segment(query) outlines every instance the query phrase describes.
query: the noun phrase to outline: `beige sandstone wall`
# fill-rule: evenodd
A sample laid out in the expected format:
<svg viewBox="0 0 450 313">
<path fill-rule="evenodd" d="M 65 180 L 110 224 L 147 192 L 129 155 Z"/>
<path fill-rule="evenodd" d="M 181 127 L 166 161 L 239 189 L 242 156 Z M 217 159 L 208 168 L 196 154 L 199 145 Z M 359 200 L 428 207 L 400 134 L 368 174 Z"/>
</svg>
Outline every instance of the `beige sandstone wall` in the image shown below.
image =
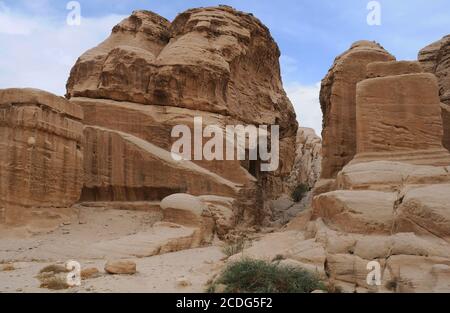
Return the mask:
<svg viewBox="0 0 450 313">
<path fill-rule="evenodd" d="M 450 150 L 450 75 L 450 36 L 448 35 L 424 48 L 419 52 L 418 59 L 426 71 L 434 74 L 437 76 L 439 84 L 439 95 L 443 104 L 442 109 L 442 115 L 444 127 L 444 132 L 443 143 L 446 148 Z"/>
<path fill-rule="evenodd" d="M 367 64 L 377 61 L 388 61 L 396 59 L 391 55 L 378 44 L 374 42 L 366 41 L 358 41 L 353 44 L 349 50 L 338 56 L 322 82 L 320 94 L 320 101 L 323 114 L 322 148 L 323 152 L 321 177 L 325 179 L 334 178 L 339 171 L 352 159 L 356 152 L 356 84 L 367 77 L 367 73 L 366 68 Z"/>
<path fill-rule="evenodd" d="M 15 89 L 0 89 L 0 207 L 6 208 L 6 222 L 13 222 L 16 217 L 21 214 L 20 209 L 34 207 L 63 207 L 70 206 L 78 201 L 83 183 L 83 113 L 80 107 L 62 98 L 46 92 L 34 89 Z"/>
</svg>

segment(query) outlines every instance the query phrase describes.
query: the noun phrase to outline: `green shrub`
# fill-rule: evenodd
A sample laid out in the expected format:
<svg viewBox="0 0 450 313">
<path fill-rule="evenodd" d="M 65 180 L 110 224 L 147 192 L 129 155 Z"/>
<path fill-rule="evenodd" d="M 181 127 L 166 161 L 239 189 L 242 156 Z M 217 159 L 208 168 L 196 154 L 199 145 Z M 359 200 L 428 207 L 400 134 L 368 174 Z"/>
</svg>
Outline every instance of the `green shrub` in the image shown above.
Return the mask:
<svg viewBox="0 0 450 313">
<path fill-rule="evenodd" d="M 309 191 L 309 187 L 308 186 L 304 184 L 300 184 L 293 191 L 291 196 L 294 202 L 300 202 L 308 191 Z"/>
<path fill-rule="evenodd" d="M 226 286 L 225 293 L 309 293 L 317 289 L 325 290 L 325 286 L 316 276 L 316 275 L 298 267 L 286 266 L 259 260 L 243 259 L 243 260 L 235 262 L 227 266 L 225 270 L 208 290 L 210 293 L 215 291 L 214 285 Z"/>
<path fill-rule="evenodd" d="M 239 238 L 234 242 L 229 244 L 222 249 L 222 251 L 225 255 L 229 257 L 233 255 L 237 254 L 243 251 L 248 245 L 247 240 L 246 242 L 245 238 Z"/>
</svg>

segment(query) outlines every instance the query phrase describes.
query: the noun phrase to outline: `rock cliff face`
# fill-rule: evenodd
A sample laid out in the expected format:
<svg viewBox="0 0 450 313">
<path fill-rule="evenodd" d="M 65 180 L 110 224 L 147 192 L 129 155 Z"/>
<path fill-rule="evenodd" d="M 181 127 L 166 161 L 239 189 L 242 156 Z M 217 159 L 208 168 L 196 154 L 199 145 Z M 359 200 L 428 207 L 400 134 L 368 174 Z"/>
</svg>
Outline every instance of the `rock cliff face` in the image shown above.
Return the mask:
<svg viewBox="0 0 450 313">
<path fill-rule="evenodd" d="M 111 36 L 97 47 L 90 50 L 81 56 L 72 70 L 67 85 L 67 93 L 69 97 L 85 97 L 127 101 L 144 104 L 170 106 L 223 114 L 251 124 L 272 124 L 279 123 L 282 129 L 291 136 L 295 136 L 296 128 L 295 115 L 282 87 L 280 76 L 279 59 L 280 53 L 267 28 L 251 15 L 240 12 L 228 7 L 220 7 L 192 9 L 181 14 L 171 23 L 154 13 L 146 11 L 137 11 L 113 28 Z"/>
<path fill-rule="evenodd" d="M 357 153 L 352 163 L 373 160 L 392 160 L 425 165 L 445 165 L 450 164 L 450 155 L 442 145 L 443 129 L 437 79 L 433 74 L 423 73 L 419 63 L 405 62 L 384 62 L 382 63 L 373 63 L 368 66 L 371 76 L 376 73 L 375 78 L 367 79 L 357 84 L 356 93 L 357 141 L 356 139 Z"/>
<path fill-rule="evenodd" d="M 444 132 L 443 143 L 446 148 L 450 150 L 450 35 L 449 35 L 436 42 L 422 49 L 419 53 L 418 58 L 422 65 L 425 71 L 435 74 L 437 76 L 439 84 L 439 93 L 442 104 L 442 116 L 444 124 Z"/>
<path fill-rule="evenodd" d="M 240 215 L 249 221 L 259 221 L 263 213 L 258 211 L 264 200 L 276 197 L 288 188 L 285 182 L 291 171 L 294 161 L 297 124 L 293 108 L 282 87 L 279 64 L 280 51 L 266 27 L 254 17 L 225 6 L 193 9 L 180 14 L 172 23 L 152 12 L 137 11 L 113 28 L 111 36 L 98 46 L 83 54 L 72 69 L 67 85 L 67 98 L 84 108 L 86 119 L 85 140 L 86 152 L 85 165 L 86 179 L 82 197 L 84 201 L 112 200 L 127 201 L 149 200 L 158 201 L 173 193 L 187 193 L 197 196 L 212 194 L 240 199 Z M 203 127 L 214 125 L 223 130 L 229 125 L 280 125 L 280 166 L 275 172 L 260 172 L 259 161 L 245 162 L 237 160 L 193 160 L 179 164 L 170 159 L 170 150 L 176 138 L 172 138 L 171 131 L 175 125 L 185 125 L 194 133 L 194 117 L 202 117 Z"/>
<path fill-rule="evenodd" d="M 368 41 L 358 41 L 353 44 L 349 50 L 337 57 L 333 65 L 324 79 L 323 78 L 320 94 L 320 101 L 323 114 L 323 126 L 322 137 L 323 141 L 322 178 L 327 179 L 333 178 L 356 154 L 356 84 L 367 77 L 367 73 L 366 68 L 367 64 L 377 61 L 390 61 L 396 59 L 382 48 L 379 44 Z"/>
<path fill-rule="evenodd" d="M 314 187 L 315 183 L 319 179 L 321 171 L 322 151 L 322 142 L 320 137 L 316 135 L 315 131 L 310 128 L 299 127 L 297 135 L 296 148 L 296 157 L 292 171 L 288 181 L 288 182 L 293 190 L 298 184 L 304 184 L 310 188 Z"/>
<path fill-rule="evenodd" d="M 306 239 L 313 239 L 321 244 L 326 257 L 324 270 L 330 278 L 347 290 L 363 291 L 367 290 L 407 292 L 416 291 L 435 291 L 450 290 L 450 232 L 449 204 L 450 186 L 450 154 L 442 145 L 441 139 L 443 134 L 438 83 L 433 74 L 424 73 L 418 62 L 390 62 L 373 62 L 367 65 L 367 78 L 356 85 L 356 155 L 338 174 L 332 190 L 314 197 L 311 214 L 311 221 L 303 224 Z M 366 281 L 368 263 L 375 260 L 381 265 L 382 286 L 369 286 Z M 308 220 L 308 215 L 302 217 L 304 222 Z"/>
<path fill-rule="evenodd" d="M 365 76 L 355 86 L 355 156 L 336 174 L 336 179 L 318 183 L 312 203 L 312 208 L 301 213 L 287 226 L 285 231 L 267 236 L 242 254 L 246 257 L 253 257 L 267 259 L 282 256 L 287 264 L 294 264 L 314 271 L 345 292 L 441 292 L 450 290 L 450 154 L 441 144 L 443 130 L 440 108 L 439 89 L 436 77 L 429 73 L 425 73 L 418 62 L 386 61 L 367 63 Z M 367 279 L 378 266 L 381 284 L 369 284 Z M 349 119 L 342 118 L 334 121 L 338 130 Z M 351 72 L 354 67 L 350 66 L 345 70 Z M 342 76 L 351 74 L 343 72 Z"/>
<path fill-rule="evenodd" d="M 29 213 L 25 208 L 36 207 L 60 207 L 71 206 L 79 199 L 83 182 L 83 127 L 82 123 L 83 115 L 82 109 L 77 105 L 69 102 L 62 98 L 43 91 L 32 89 L 5 89 L 0 91 L 0 209 L 4 210 L 2 222 L 12 224 L 20 222 L 21 216 Z"/>
<path fill-rule="evenodd" d="M 185 194 L 200 197 L 206 195 L 226 199 L 226 205 L 207 204 L 208 210 L 214 210 L 214 206 L 226 207 L 233 214 L 226 221 L 256 223 L 264 219 L 264 201 L 275 198 L 290 188 L 287 181 L 294 163 L 296 138 L 298 126 L 293 108 L 282 87 L 279 63 L 280 52 L 268 29 L 252 15 L 237 11 L 226 6 L 187 10 L 171 22 L 152 12 L 136 11 L 113 28 L 111 36 L 99 45 L 83 54 L 74 65 L 67 83 L 67 100 L 34 90 L 5 90 L 0 93 L 0 104 L 2 121 L 1 198 L 3 202 L 21 207 L 70 206 L 77 201 L 86 202 L 129 202 L 150 201 L 156 205 L 172 194 Z M 224 160 L 228 151 L 218 151 L 216 160 L 196 159 L 197 145 L 202 151 L 208 138 L 195 139 L 196 129 L 200 126 L 200 137 L 207 126 L 215 126 L 214 130 L 224 132 L 229 125 L 255 126 L 278 125 L 280 129 L 279 156 L 279 168 L 271 172 L 261 171 L 260 165 L 264 160 Z M 176 160 L 171 153 L 172 146 L 179 138 L 171 136 L 176 125 L 191 131 L 191 160 Z M 231 138 L 225 134 L 222 143 L 226 149 Z M 243 148 L 247 154 L 252 148 L 247 144 Z M 231 148 L 236 153 L 238 146 L 234 143 Z M 218 228 L 230 230 L 232 225 L 225 227 Z M 203 123 L 198 127 L 197 118 Z"/>
</svg>

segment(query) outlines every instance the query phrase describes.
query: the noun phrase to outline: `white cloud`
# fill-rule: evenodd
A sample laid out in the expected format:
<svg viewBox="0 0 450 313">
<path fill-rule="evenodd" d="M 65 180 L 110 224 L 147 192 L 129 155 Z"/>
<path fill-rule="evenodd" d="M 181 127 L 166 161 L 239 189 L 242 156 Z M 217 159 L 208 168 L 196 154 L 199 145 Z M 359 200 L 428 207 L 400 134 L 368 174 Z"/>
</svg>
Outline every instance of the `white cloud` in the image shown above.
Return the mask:
<svg viewBox="0 0 450 313">
<path fill-rule="evenodd" d="M 33 14 L 25 15 L 14 12 L 0 2 L 0 88 L 19 87 L 32 87 L 46 90 L 59 95 L 65 95 L 65 85 L 71 68 L 82 53 L 95 46 L 108 37 L 113 26 L 126 17 L 119 15 L 109 15 L 97 18 L 83 18 L 80 26 L 67 26 L 65 15 L 56 16 L 40 15 Z M 46 2 L 41 0 L 41 4 Z"/>
<path fill-rule="evenodd" d="M 37 27 L 33 20 L 19 16 L 14 16 L 9 8 L 2 2 L 0 2 L 0 34 L 21 35 L 26 35 L 31 33 L 31 31 Z"/>
<path fill-rule="evenodd" d="M 322 114 L 320 106 L 319 96 L 320 90 L 320 82 L 313 85 L 303 85 L 299 83 L 291 83 L 286 85 L 285 89 L 290 99 L 294 106 L 300 126 L 313 128 L 320 137 L 322 129 Z"/>
</svg>

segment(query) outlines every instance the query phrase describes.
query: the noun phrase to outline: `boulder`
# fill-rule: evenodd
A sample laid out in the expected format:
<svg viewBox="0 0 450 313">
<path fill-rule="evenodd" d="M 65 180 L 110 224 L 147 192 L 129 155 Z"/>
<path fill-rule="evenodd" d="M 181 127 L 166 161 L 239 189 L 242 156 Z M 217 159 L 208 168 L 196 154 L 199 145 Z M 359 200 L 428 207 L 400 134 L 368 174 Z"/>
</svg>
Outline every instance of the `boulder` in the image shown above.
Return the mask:
<svg viewBox="0 0 450 313">
<path fill-rule="evenodd" d="M 434 185 L 428 185 L 421 187 L 412 188 L 408 189 L 401 201 L 401 204 L 397 211 L 397 215 L 396 230 L 404 232 L 414 232 L 419 234 L 435 236 L 450 241 L 450 184 L 436 184 Z"/>
<path fill-rule="evenodd" d="M 105 270 L 108 274 L 117 275 L 115 274 L 122 275 L 132 275 L 136 273 L 136 263 L 132 261 L 124 260 L 110 260 L 112 261 L 108 261 L 105 265 Z"/>
<path fill-rule="evenodd" d="M 211 242 L 214 230 L 214 220 L 211 215 L 206 214 L 207 205 L 198 198 L 188 194 L 174 194 L 167 197 L 162 200 L 160 205 L 163 211 L 164 221 L 189 227 L 196 229 L 196 238 L 194 245 L 198 246 L 204 243 Z"/>
<path fill-rule="evenodd" d="M 381 234 L 390 232 L 392 228 L 394 217 L 394 207 L 397 197 L 397 193 L 364 190 L 358 191 L 349 191 L 339 190 L 319 195 L 313 199 L 313 216 L 321 217 L 325 223 L 331 227 L 344 232 L 352 233 L 373 234 L 377 233 Z"/>
<path fill-rule="evenodd" d="M 81 279 L 84 280 L 95 278 L 99 276 L 100 274 L 99 270 L 98 269 L 94 267 L 89 267 L 91 268 L 86 268 L 82 270 L 81 271 L 80 276 L 81 274 Z"/>
</svg>

